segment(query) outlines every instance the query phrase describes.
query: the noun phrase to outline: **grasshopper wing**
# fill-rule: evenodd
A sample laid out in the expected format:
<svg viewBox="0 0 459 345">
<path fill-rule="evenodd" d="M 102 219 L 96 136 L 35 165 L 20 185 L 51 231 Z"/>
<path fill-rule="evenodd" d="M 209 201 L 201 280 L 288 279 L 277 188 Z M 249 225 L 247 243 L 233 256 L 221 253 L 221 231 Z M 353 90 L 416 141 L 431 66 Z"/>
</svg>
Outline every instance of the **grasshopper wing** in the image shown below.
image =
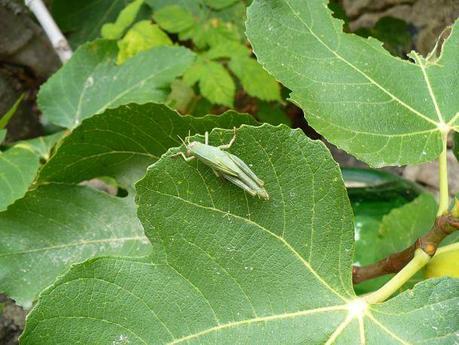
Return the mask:
<svg viewBox="0 0 459 345">
<path fill-rule="evenodd" d="M 238 157 L 232 154 L 228 153 L 227 152 L 228 155 L 239 168 L 250 178 L 259 186 L 262 187 L 264 186 L 264 182 L 255 175 L 245 162 L 244 162 Z"/>
</svg>

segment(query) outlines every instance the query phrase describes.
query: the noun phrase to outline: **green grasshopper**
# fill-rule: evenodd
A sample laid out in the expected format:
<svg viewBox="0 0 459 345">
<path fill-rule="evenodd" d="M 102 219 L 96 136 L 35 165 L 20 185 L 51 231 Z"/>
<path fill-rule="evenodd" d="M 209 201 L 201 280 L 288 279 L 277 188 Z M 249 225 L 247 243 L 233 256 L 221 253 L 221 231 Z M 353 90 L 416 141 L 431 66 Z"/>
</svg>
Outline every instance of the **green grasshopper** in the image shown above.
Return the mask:
<svg viewBox="0 0 459 345">
<path fill-rule="evenodd" d="M 235 141 L 236 137 L 236 132 L 234 129 L 234 136 L 228 144 L 216 147 L 208 144 L 208 132 L 205 133 L 205 144 L 197 141 L 190 142 L 189 136 L 185 141 L 181 139 L 186 149 L 186 153 L 179 152 L 175 155 L 181 155 L 187 162 L 196 158 L 203 163 L 210 167 L 216 176 L 222 177 L 231 182 L 253 196 L 257 196 L 262 199 L 269 200 L 269 196 L 264 186 L 264 182 L 256 176 L 248 166 L 238 157 L 224 150 L 229 149 Z"/>
</svg>

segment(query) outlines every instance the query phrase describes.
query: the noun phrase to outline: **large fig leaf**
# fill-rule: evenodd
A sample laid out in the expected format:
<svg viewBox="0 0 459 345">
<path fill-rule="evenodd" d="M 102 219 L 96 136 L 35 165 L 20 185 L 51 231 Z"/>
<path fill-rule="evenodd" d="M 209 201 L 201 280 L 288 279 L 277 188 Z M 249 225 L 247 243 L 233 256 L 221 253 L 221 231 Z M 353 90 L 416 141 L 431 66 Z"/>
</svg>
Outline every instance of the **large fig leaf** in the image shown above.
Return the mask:
<svg viewBox="0 0 459 345">
<path fill-rule="evenodd" d="M 143 105 L 132 104 L 109 110 L 86 120 L 65 139 L 57 152 L 43 168 L 38 179 L 39 182 L 58 182 L 75 183 L 97 177 L 106 176 L 116 177 L 122 184 L 128 186 L 144 175 L 146 167 L 154 162 L 171 147 L 180 145 L 179 137 L 184 138 L 190 134 L 203 133 L 216 127 L 223 128 L 230 128 L 237 127 L 243 124 L 255 124 L 253 117 L 230 111 L 219 116 L 209 115 L 202 117 L 183 116 L 163 105 L 150 103 Z"/>
<path fill-rule="evenodd" d="M 247 34 L 260 63 L 281 82 L 292 91 L 291 98 L 305 111 L 308 122 L 331 142 L 373 166 L 410 164 L 431 161 L 439 155 L 442 149 L 442 134 L 451 129 L 459 129 L 459 96 L 457 86 L 459 82 L 459 22 L 456 23 L 449 38 L 444 44 L 441 56 L 426 59 L 414 52 L 410 54 L 414 62 L 404 61 L 389 54 L 377 40 L 343 33 L 341 20 L 333 18 L 325 0 L 255 0 L 248 11 Z"/>
<path fill-rule="evenodd" d="M 40 291 L 51 284 L 57 276 L 65 271 L 72 263 L 81 262 L 96 255 L 145 255 L 150 251 L 150 245 L 144 235 L 142 227 L 136 216 L 133 198 L 120 199 L 87 187 L 66 185 L 48 185 L 31 192 L 0 214 L 0 290 L 15 300 L 19 304 L 29 308 Z"/>
<path fill-rule="evenodd" d="M 177 150 L 172 150 L 149 168 L 146 177 L 137 184 L 139 215 L 149 239 L 159 247 L 154 256 L 140 260 L 116 258 L 101 258 L 78 265 L 43 293 L 37 305 L 28 317 L 22 344 L 46 345 L 63 344 L 313 344 L 448 344 L 457 339 L 459 282 L 451 279 L 429 280 L 383 304 L 369 306 L 356 298 L 352 290 L 351 275 L 352 251 L 352 213 L 338 167 L 323 144 L 311 141 L 297 130 L 265 125 L 260 128 L 242 126 L 230 151 L 251 165 L 255 173 L 265 181 L 271 200 L 263 201 L 251 197 L 235 186 L 216 177 L 208 167 L 198 162 L 188 162 L 170 157 Z M 213 145 L 228 142 L 232 135 L 232 131 L 213 131 L 210 139 Z"/>
<path fill-rule="evenodd" d="M 104 40 L 98 40 L 84 45 L 78 49 L 70 61 L 48 80 L 41 89 L 38 98 L 39 105 L 47 120 L 57 125 L 65 127 L 76 127 L 83 119 L 102 112 L 106 109 L 133 102 L 137 103 L 162 102 L 166 100 L 170 83 L 190 66 L 194 59 L 193 53 L 184 47 L 160 47 L 140 53 L 119 67 L 115 63 L 118 52 L 116 42 Z"/>
</svg>

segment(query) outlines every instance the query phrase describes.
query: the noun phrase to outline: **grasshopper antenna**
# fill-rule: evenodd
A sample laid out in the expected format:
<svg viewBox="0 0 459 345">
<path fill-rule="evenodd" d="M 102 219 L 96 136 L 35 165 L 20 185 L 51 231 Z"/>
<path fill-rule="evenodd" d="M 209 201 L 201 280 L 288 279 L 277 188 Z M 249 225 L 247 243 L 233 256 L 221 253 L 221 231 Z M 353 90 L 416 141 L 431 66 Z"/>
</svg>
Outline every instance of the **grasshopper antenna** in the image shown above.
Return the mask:
<svg viewBox="0 0 459 345">
<path fill-rule="evenodd" d="M 177 136 L 182 144 L 186 147 L 187 145 L 184 139 L 178 135 Z"/>
</svg>

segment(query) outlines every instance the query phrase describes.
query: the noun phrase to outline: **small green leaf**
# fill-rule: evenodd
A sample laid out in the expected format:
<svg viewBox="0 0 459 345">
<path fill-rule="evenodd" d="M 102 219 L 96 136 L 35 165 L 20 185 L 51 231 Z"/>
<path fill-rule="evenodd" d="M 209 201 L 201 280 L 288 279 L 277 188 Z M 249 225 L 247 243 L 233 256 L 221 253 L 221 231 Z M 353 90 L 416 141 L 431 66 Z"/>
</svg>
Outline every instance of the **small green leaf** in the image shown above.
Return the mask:
<svg viewBox="0 0 459 345">
<path fill-rule="evenodd" d="M 74 267 L 41 295 L 37 305 L 28 316 L 26 328 L 21 339 L 23 345 L 92 344 L 108 344 L 124 341 L 134 344 L 325 344 L 419 344 L 427 341 L 432 344 L 453 344 L 458 321 L 459 280 L 439 279 L 422 282 L 413 289 L 381 304 L 367 306 L 356 301 L 351 282 L 352 244 L 352 212 L 340 174 L 339 168 L 323 144 L 306 138 L 302 132 L 282 126 L 275 128 L 265 125 L 258 128 L 243 125 L 237 132 L 237 140 L 229 151 L 254 166 L 254 171 L 265 181 L 272 198 L 269 202 L 247 197 L 242 190 L 215 177 L 209 168 L 198 162 L 189 162 L 171 157 L 177 150 L 171 150 L 149 168 L 146 177 L 137 184 L 138 213 L 148 237 L 158 248 L 155 257 L 142 259 L 102 258 L 89 261 Z M 233 131 L 214 130 L 210 136 L 210 144 L 228 143 Z"/>
<path fill-rule="evenodd" d="M 451 36 L 444 42 L 442 56 L 434 63 L 413 52 L 410 57 L 416 62 L 405 61 L 392 56 L 382 47 L 380 42 L 372 38 L 367 39 L 342 32 L 342 20 L 333 18 L 325 0 L 255 0 L 248 11 L 247 34 L 258 59 L 267 70 L 292 91 L 291 99 L 304 110 L 309 124 L 331 142 L 373 166 L 413 164 L 430 161 L 438 157 L 442 149 L 442 133 L 446 130 L 459 128 L 459 105 L 457 64 L 458 64 L 459 21 L 453 26 Z"/>
<path fill-rule="evenodd" d="M 73 263 L 80 262 L 97 255 L 146 255 L 152 248 L 144 236 L 142 227 L 136 216 L 133 198 L 117 198 L 87 187 L 66 185 L 48 185 L 39 188 L 29 193 L 0 215 L 0 291 L 5 293 L 22 306 L 29 308 L 41 290 L 49 285 Z"/>
<path fill-rule="evenodd" d="M 123 64 L 128 59 L 136 55 L 141 52 L 160 46 L 167 46 L 172 45 L 172 42 L 166 33 L 163 31 L 156 25 L 147 20 L 141 21 L 135 24 L 118 43 L 119 52 L 117 58 L 117 64 Z"/>
<path fill-rule="evenodd" d="M 243 56 L 241 57 L 248 57 L 250 54 L 250 49 L 239 42 L 230 41 L 223 44 L 220 44 L 211 48 L 206 52 L 204 53 L 207 58 L 211 59 L 230 58 Z"/>
<path fill-rule="evenodd" d="M 34 179 L 39 167 L 39 158 L 31 149 L 18 146 L 17 148 L 16 146 L 9 149 L 4 152 L 0 152 L 0 211 L 4 210 L 16 200 L 24 196 L 29 187 Z"/>
<path fill-rule="evenodd" d="M 237 27 L 233 24 L 229 22 L 223 22 L 216 18 L 215 18 L 208 21 L 203 27 L 203 33 L 205 42 L 208 46 L 213 47 L 231 42 L 236 42 L 240 43 L 241 39 Z"/>
<path fill-rule="evenodd" d="M 201 22 L 208 20 L 210 18 L 218 18 L 225 22 L 230 22 L 234 24 L 242 34 L 245 29 L 246 9 L 247 3 L 243 1 L 235 1 L 233 5 L 224 8 L 220 10 L 217 10 L 205 5 L 204 0 L 145 0 L 145 1 L 155 12 L 167 6 L 176 5 L 180 6 L 192 14 L 196 21 Z"/>
<path fill-rule="evenodd" d="M 199 82 L 200 91 L 203 96 L 213 103 L 232 107 L 234 100 L 236 87 L 232 78 L 226 69 L 219 63 L 210 60 L 204 62 L 201 72 Z"/>
<path fill-rule="evenodd" d="M 241 39 L 238 28 L 233 24 L 229 22 L 224 22 L 218 18 L 214 18 L 203 22 L 179 33 L 179 39 L 183 41 L 191 39 L 197 48 L 201 50 L 210 47 L 209 48 L 237 43 L 241 44 Z"/>
<path fill-rule="evenodd" d="M 234 4 L 235 3 L 240 0 L 204 0 L 204 3 L 211 8 L 219 10 Z"/>
<path fill-rule="evenodd" d="M 115 42 L 104 40 L 99 40 L 86 44 L 78 49 L 70 61 L 66 64 L 43 85 L 38 96 L 38 101 L 45 118 L 50 122 L 65 127 L 75 127 L 84 119 L 98 113 L 102 112 L 106 109 L 133 102 L 138 103 L 144 103 L 153 101 L 162 102 L 166 100 L 168 93 L 167 89 L 169 85 L 176 77 L 181 75 L 192 63 L 194 59 L 193 53 L 184 47 L 160 47 L 138 54 L 120 66 L 116 66 L 115 60 L 118 53 Z"/>
<path fill-rule="evenodd" d="M 123 9 L 118 16 L 115 23 L 108 23 L 103 25 L 101 29 L 101 37 L 107 39 L 111 39 L 113 40 L 120 39 L 125 31 L 134 21 L 144 1 L 145 0 L 134 0 Z"/>
<path fill-rule="evenodd" d="M 7 132 L 5 129 L 0 129 L 0 144 L 2 143 L 6 136 Z"/>
<path fill-rule="evenodd" d="M 246 13 L 247 7 L 251 2 L 253 0 L 245 1 L 241 1 L 239 0 L 232 5 L 224 8 L 220 10 L 216 10 L 212 11 L 212 15 L 220 19 L 225 22 L 230 22 L 235 25 L 240 33 L 244 33 L 245 29 Z M 245 34 L 244 36 L 244 41 L 246 41 Z"/>
<path fill-rule="evenodd" d="M 205 64 L 205 60 L 201 58 L 198 56 L 194 63 L 186 70 L 183 76 L 183 80 L 187 85 L 192 86 L 199 81 L 201 77 L 204 73 Z"/>
<path fill-rule="evenodd" d="M 216 127 L 229 128 L 243 124 L 252 124 L 256 123 L 253 117 L 232 112 L 228 112 L 218 116 L 210 115 L 200 118 L 189 116 L 183 116 L 163 105 L 152 104 L 138 105 L 132 104 L 109 110 L 86 120 L 69 135 L 65 138 L 57 151 L 49 161 L 42 169 L 38 178 L 39 183 L 57 182 L 62 183 L 76 183 L 97 177 L 106 176 L 115 177 L 122 185 L 129 186 L 143 176 L 148 165 L 154 162 L 171 147 L 180 145 L 179 136 L 183 138 L 190 133 L 203 133 Z"/>
<path fill-rule="evenodd" d="M 174 109 L 183 114 L 188 113 L 189 106 L 193 101 L 196 95 L 195 94 L 192 87 L 191 87 L 186 83 L 182 80 L 176 80 L 171 83 L 171 92 L 168 97 L 167 105 Z"/>
<path fill-rule="evenodd" d="M 16 112 L 19 106 L 24 98 L 24 94 L 21 94 L 21 95 L 13 105 L 7 112 L 7 113 L 3 115 L 0 119 L 0 129 L 1 129 L 5 128 L 8 124 L 10 120 Z M 1 139 L 0 142 L 2 141 Z"/>
<path fill-rule="evenodd" d="M 178 33 L 190 29 L 194 25 L 195 21 L 192 14 L 184 8 L 178 5 L 171 5 L 162 8 L 154 13 L 153 16 L 154 20 L 165 30 L 172 33 Z"/>
<path fill-rule="evenodd" d="M 198 81 L 201 94 L 212 103 L 224 105 L 231 107 L 234 101 L 236 86 L 231 76 L 221 63 L 198 57 L 195 62 L 184 74 L 183 78 L 184 82 L 190 86 L 192 86 Z"/>
<path fill-rule="evenodd" d="M 280 100 L 280 86 L 272 76 L 266 72 L 258 62 L 252 58 L 239 56 L 232 58 L 229 64 L 229 67 L 240 80 L 243 87 L 250 96 L 256 97 L 262 100 L 269 101 Z"/>
<path fill-rule="evenodd" d="M 52 3 L 52 14 L 57 23 L 62 31 L 69 33 L 68 37 L 71 45 L 75 48 L 84 43 L 93 40 L 98 37 L 103 23 L 115 21 L 118 15 L 130 2 L 129 0 L 100 0 L 96 1 L 92 0 L 54 0 Z"/>
</svg>

